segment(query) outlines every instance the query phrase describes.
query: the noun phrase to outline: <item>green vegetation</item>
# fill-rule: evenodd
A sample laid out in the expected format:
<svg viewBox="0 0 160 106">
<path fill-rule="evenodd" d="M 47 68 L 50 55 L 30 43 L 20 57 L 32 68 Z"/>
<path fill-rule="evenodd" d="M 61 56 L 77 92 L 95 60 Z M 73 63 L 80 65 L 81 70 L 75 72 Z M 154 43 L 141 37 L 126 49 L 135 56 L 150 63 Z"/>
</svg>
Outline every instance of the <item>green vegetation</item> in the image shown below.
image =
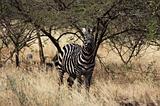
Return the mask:
<svg viewBox="0 0 160 106">
<path fill-rule="evenodd" d="M 10 105 L 10 100 L 13 105 L 71 105 L 72 103 L 76 105 L 103 105 L 114 106 L 118 105 L 125 106 L 124 101 L 128 103 L 130 99 L 132 102 L 136 101 L 142 105 L 152 103 L 155 104 L 150 106 L 158 106 L 159 96 L 158 86 L 160 73 L 159 68 L 160 63 L 158 63 L 160 42 L 160 0 L 0 0 L 0 76 L 4 76 L 4 79 L 0 77 L 0 82 L 4 82 L 0 88 L 0 105 Z M 82 28 L 88 28 L 92 29 L 92 33 L 96 42 L 96 55 L 97 53 L 96 62 L 95 73 L 93 81 L 93 87 L 91 87 L 91 97 L 85 102 L 85 94 L 73 90 L 73 92 L 67 89 L 66 85 L 63 86 L 62 91 L 60 91 L 59 95 L 54 92 L 58 92 L 57 82 L 54 78 L 56 73 L 52 72 L 46 73 L 40 71 L 45 71 L 44 67 L 46 63 L 52 59 L 57 52 L 61 52 L 61 47 L 69 42 L 77 43 L 79 44 L 83 42 L 83 37 Z M 29 53 L 33 54 L 33 61 L 27 62 L 25 55 Z M 14 70 L 5 68 L 12 65 L 15 65 Z M 63 100 L 67 104 L 61 104 Z M 8 89 L 1 92 L 1 89 Z M 130 89 L 132 89 L 133 94 L 131 94 Z M 154 52 L 151 56 L 150 52 Z M 105 85 L 103 87 L 99 85 Z M 24 89 L 29 89 L 28 91 Z M 65 96 L 70 94 L 70 96 Z M 7 99 L 9 95 L 9 100 Z"/>
</svg>

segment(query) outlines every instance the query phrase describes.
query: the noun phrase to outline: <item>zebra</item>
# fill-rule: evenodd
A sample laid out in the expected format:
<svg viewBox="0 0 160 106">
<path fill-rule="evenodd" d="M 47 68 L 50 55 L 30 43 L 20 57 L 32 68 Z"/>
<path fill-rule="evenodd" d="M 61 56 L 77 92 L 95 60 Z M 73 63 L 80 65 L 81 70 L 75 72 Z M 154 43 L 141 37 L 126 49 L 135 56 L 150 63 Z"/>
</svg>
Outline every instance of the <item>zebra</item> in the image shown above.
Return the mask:
<svg viewBox="0 0 160 106">
<path fill-rule="evenodd" d="M 62 52 L 58 54 L 58 58 L 55 62 L 55 64 L 58 68 L 59 76 L 59 83 L 60 85 L 63 84 L 63 76 L 66 71 L 69 75 L 68 79 L 67 80 L 69 86 L 72 87 L 73 83 L 74 85 L 74 81 L 77 77 L 78 85 L 79 86 L 81 86 L 82 82 L 83 84 L 82 75 L 84 76 L 84 82 L 86 90 L 89 91 L 89 89 L 91 82 L 93 72 L 95 64 L 95 43 L 94 38 L 90 32 L 85 29 L 82 29 L 82 31 L 84 34 L 84 41 L 82 47 L 80 45 L 76 44 L 69 44 L 65 45 L 62 49 Z"/>
</svg>

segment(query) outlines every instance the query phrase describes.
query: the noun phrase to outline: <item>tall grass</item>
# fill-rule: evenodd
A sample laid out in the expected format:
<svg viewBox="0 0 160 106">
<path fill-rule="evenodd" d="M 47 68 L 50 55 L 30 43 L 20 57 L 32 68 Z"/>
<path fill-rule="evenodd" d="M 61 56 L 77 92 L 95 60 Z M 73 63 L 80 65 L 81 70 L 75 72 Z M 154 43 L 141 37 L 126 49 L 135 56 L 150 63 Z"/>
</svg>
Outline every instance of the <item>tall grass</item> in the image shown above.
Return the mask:
<svg viewBox="0 0 160 106">
<path fill-rule="evenodd" d="M 76 84 L 74 85 L 72 89 L 68 89 L 66 81 L 67 75 L 65 75 L 64 81 L 66 82 L 60 88 L 58 85 L 58 80 L 57 73 L 55 69 L 52 71 L 47 72 L 41 67 L 32 66 L 30 67 L 32 71 L 28 71 L 23 68 L 15 68 L 14 66 L 10 65 L 11 66 L 1 68 L 0 71 L 0 106 L 147 106 L 160 106 L 160 86 L 157 84 L 152 80 L 147 80 L 145 81 L 139 80 L 132 82 L 124 83 L 120 83 L 120 81 L 111 80 L 111 79 L 100 78 L 98 74 L 94 75 L 89 95 L 86 94 L 85 90 L 82 85 L 82 87 L 81 92 L 78 92 Z M 126 69 L 123 67 L 117 67 L 117 70 L 121 70 Z M 95 72 L 97 71 L 95 68 Z M 110 67 L 112 66 L 107 66 Z"/>
</svg>

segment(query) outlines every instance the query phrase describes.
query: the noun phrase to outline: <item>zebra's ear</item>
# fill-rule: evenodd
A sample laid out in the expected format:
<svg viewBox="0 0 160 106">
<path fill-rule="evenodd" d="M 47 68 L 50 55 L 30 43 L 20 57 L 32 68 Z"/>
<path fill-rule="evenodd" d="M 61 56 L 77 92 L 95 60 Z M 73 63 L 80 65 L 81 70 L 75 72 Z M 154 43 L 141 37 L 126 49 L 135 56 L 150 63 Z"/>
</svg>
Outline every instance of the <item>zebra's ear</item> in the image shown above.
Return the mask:
<svg viewBox="0 0 160 106">
<path fill-rule="evenodd" d="M 93 29 L 89 28 L 87 29 L 89 34 L 93 33 L 92 32 L 92 30 Z"/>
<path fill-rule="evenodd" d="M 82 28 L 82 31 L 84 35 L 87 34 L 88 34 L 88 32 L 86 28 Z"/>
<path fill-rule="evenodd" d="M 86 28 L 82 28 L 82 32 L 84 36 L 83 35 L 85 41 L 86 40 L 88 39 L 88 30 Z"/>
<path fill-rule="evenodd" d="M 89 36 L 91 35 L 92 31 L 92 29 L 90 28 L 82 28 L 82 31 L 84 35 L 84 37 Z"/>
</svg>

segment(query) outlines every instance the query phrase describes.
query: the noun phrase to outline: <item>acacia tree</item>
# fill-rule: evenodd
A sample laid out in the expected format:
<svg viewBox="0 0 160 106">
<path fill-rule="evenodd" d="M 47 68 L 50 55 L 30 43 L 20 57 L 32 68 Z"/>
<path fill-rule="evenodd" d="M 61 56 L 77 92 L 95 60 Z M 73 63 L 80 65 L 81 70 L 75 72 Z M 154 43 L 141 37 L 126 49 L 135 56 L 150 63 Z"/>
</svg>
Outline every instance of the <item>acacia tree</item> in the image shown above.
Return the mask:
<svg viewBox="0 0 160 106">
<path fill-rule="evenodd" d="M 1 24 L 5 30 L 2 30 L 3 34 L 3 36 L 6 36 L 11 41 L 13 45 L 12 44 L 13 48 L 13 51 L 11 55 L 12 58 L 13 54 L 15 54 L 16 67 L 17 65 L 18 67 L 20 62 L 19 57 L 19 53 L 21 50 L 23 48 L 30 45 L 32 41 L 37 37 L 33 35 L 33 34 L 35 30 L 36 29 L 30 28 L 30 25 L 26 24 L 22 24 L 22 23 L 18 21 L 13 21 L 0 19 L 2 20 L 0 22 Z"/>
<path fill-rule="evenodd" d="M 39 34 L 39 30 L 37 30 L 37 36 L 39 48 L 39 54 L 40 60 L 40 64 L 44 64 L 45 62 L 45 58 L 43 48 L 43 46 L 40 33 Z"/>
<path fill-rule="evenodd" d="M 14 13 L 17 17 L 25 22 L 30 23 L 37 28 L 43 33 L 50 38 L 50 39 L 56 47 L 59 52 L 62 52 L 58 42 L 59 39 L 56 39 L 54 35 L 52 35 L 51 31 L 63 28 L 70 28 L 78 31 L 83 39 L 83 34 L 81 30 L 82 27 L 87 27 L 92 28 L 92 32 L 95 37 L 96 45 L 95 56 L 100 44 L 104 41 L 111 44 L 111 45 L 117 52 L 120 56 L 123 62 L 126 64 L 131 60 L 131 58 L 137 55 L 143 46 L 144 44 L 152 42 L 157 41 L 158 37 L 158 26 L 159 20 L 158 22 L 159 16 L 159 4 L 160 4 L 158 0 L 112 0 L 71 0 L 73 1 L 67 0 L 39 0 L 41 1 L 33 0 L 29 1 L 13 0 L 9 1 L 5 0 L 7 3 L 6 7 L 10 7 L 15 8 L 7 11 Z M 149 25 L 152 19 L 156 20 L 156 26 Z M 125 52 L 129 53 L 127 59 L 123 59 L 123 55 Z M 122 51 L 122 47 L 128 48 L 128 51 Z M 63 36 L 69 33 L 68 32 L 64 32 Z M 78 33 L 73 32 L 69 32 L 75 35 Z M 155 38 L 149 41 L 148 38 Z M 152 36 L 152 32 L 155 37 L 147 37 Z"/>
</svg>

